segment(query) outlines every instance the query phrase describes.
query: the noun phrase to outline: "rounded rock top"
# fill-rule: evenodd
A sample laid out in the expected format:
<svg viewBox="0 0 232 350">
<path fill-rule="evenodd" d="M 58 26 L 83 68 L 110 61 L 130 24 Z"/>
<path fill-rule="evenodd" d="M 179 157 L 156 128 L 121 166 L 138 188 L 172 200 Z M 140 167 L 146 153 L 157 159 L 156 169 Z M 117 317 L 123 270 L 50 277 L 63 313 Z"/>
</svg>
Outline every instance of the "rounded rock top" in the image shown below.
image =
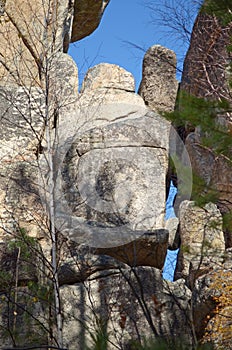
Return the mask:
<svg viewBox="0 0 232 350">
<path fill-rule="evenodd" d="M 101 63 L 89 69 L 84 79 L 82 86 L 82 92 L 86 90 L 95 90 L 101 88 L 110 88 L 129 91 L 130 92 L 135 92 L 135 81 L 133 75 L 120 66 L 113 64 L 105 63 Z"/>
</svg>

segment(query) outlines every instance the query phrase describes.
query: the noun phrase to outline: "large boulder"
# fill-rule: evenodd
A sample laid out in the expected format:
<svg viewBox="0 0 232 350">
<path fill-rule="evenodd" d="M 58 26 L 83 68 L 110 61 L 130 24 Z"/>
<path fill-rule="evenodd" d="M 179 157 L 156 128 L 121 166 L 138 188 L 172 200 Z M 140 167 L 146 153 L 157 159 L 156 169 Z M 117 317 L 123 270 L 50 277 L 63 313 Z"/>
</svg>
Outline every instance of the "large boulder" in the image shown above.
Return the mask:
<svg viewBox="0 0 232 350">
<path fill-rule="evenodd" d="M 115 65 L 103 64 L 93 68 L 87 73 L 77 107 L 81 106 L 80 111 L 76 110 L 76 116 L 73 110 L 69 120 L 61 118 L 59 128 L 61 144 L 67 145 L 67 135 L 72 140 L 61 171 L 63 175 L 63 187 L 58 191 L 58 195 L 64 190 L 69 209 L 60 208 L 65 202 L 57 198 L 60 216 L 59 226 L 74 239 L 75 237 L 82 242 L 90 243 L 91 240 L 98 239 L 97 248 L 121 245 L 137 238 L 147 231 L 153 231 L 164 228 L 164 221 L 166 194 L 165 184 L 168 165 L 169 136 L 170 124 L 157 114 L 148 110 L 139 96 L 133 93 L 134 81 L 129 73 Z M 67 212 L 70 208 L 80 226 L 76 229 L 68 227 Z"/>
<path fill-rule="evenodd" d="M 144 98 L 145 104 L 149 106 L 149 108 L 157 112 L 169 112 L 174 110 L 176 98 L 178 87 L 178 83 L 176 79 L 176 57 L 174 52 L 166 48 L 159 45 L 155 45 L 150 48 L 146 53 L 144 57 L 143 64 L 143 71 L 142 80 L 140 84 L 139 90 L 139 94 Z"/>
<path fill-rule="evenodd" d="M 193 29 L 189 49 L 185 59 L 180 90 L 191 95 L 213 101 L 214 100 L 220 101 L 225 100 L 231 105 L 231 71 L 229 67 L 231 63 L 231 53 L 228 47 L 231 41 L 231 23 L 227 24 L 217 16 L 201 11 L 197 17 Z M 202 138 L 209 138 L 216 128 L 220 132 L 215 136 L 215 140 L 225 133 L 231 134 L 232 120 L 230 111 L 224 112 L 222 110 L 217 116 L 215 121 L 215 114 L 209 111 L 208 116 L 212 118 L 212 130 L 209 122 L 209 132 L 204 133 L 198 127 L 195 131 L 191 127 L 191 133 L 186 129 L 185 135 L 187 148 L 195 174 L 205 180 L 206 187 L 217 192 L 217 204 L 222 214 L 225 214 L 232 211 L 232 188 L 231 186 L 232 178 L 231 157 L 227 158 L 228 152 L 223 155 L 219 155 L 211 149 L 203 144 Z M 224 231 L 227 248 L 232 246 L 232 233 L 230 228 Z"/>
<path fill-rule="evenodd" d="M 84 282 L 69 286 L 64 285 L 61 289 L 62 302 L 64 303 L 64 315 L 65 319 L 64 328 L 64 344 L 71 350 L 77 350 L 82 349 L 86 346 L 93 347 L 96 333 L 106 337 L 109 349 L 126 349 L 137 340 L 144 338 L 166 337 L 173 345 L 178 338 L 186 342 L 187 346 L 191 347 L 192 343 L 192 330 L 190 304 L 191 292 L 184 284 L 182 280 L 171 283 L 163 280 L 160 271 L 156 269 L 140 267 L 141 268 L 116 268 L 113 270 L 96 273 Z"/>
<path fill-rule="evenodd" d="M 91 34 L 97 27 L 100 22 L 103 12 L 109 1 L 103 0 L 97 1 L 87 0 L 89 1 L 77 0 L 73 1 L 65 0 L 52 3 L 48 0 L 40 0 L 36 1 L 26 0 L 8 0 L 2 4 L 0 9 L 1 25 L 1 31 L 0 54 L 1 59 L 0 74 L 0 85 L 37 86 L 35 87 L 47 85 L 43 80 L 45 72 L 48 72 L 53 64 L 52 59 L 55 53 L 67 52 L 71 40 L 73 42 Z"/>
<path fill-rule="evenodd" d="M 104 11 L 107 5 L 109 4 L 110 0 L 75 0 L 74 5 L 74 16 L 72 29 L 71 42 L 77 41 L 89 35 L 97 28 L 99 24 Z"/>
<path fill-rule="evenodd" d="M 202 343 L 210 343 L 217 349 L 232 349 L 232 341 L 231 337 L 232 327 L 231 323 L 232 311 L 231 301 L 232 295 L 231 285 L 232 281 L 232 274 L 231 270 L 222 266 L 220 269 L 219 267 L 205 275 L 198 278 L 194 286 L 192 303 L 193 307 L 193 319 L 197 338 L 201 340 Z M 230 267 L 231 265 L 231 257 L 230 259 Z"/>
<path fill-rule="evenodd" d="M 175 272 L 175 278 L 185 278 L 188 284 L 193 288 L 194 281 L 197 277 L 208 272 L 212 269 L 222 264 L 225 251 L 225 243 L 222 228 L 222 218 L 220 213 L 215 204 L 209 203 L 202 208 L 196 206 L 194 202 L 187 201 L 183 201 L 180 206 L 179 218 L 180 220 L 180 228 L 179 228 L 181 243 L 180 250 L 178 256 L 177 264 Z"/>
</svg>

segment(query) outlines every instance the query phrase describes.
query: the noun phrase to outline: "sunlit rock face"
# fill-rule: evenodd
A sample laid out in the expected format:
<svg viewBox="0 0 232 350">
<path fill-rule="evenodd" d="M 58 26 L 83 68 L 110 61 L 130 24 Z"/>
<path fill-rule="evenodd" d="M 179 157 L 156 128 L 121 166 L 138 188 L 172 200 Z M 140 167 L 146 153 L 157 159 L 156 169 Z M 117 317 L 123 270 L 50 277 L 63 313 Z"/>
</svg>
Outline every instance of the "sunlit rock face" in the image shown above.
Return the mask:
<svg viewBox="0 0 232 350">
<path fill-rule="evenodd" d="M 173 111 L 175 105 L 176 97 L 178 86 L 178 82 L 176 79 L 176 56 L 173 51 L 159 45 L 154 45 L 147 51 L 144 57 L 143 64 L 143 71 L 142 80 L 139 89 L 139 93 L 143 98 L 147 106 L 151 109 L 157 112 L 169 112 Z"/>
<path fill-rule="evenodd" d="M 0 136 L 1 140 L 0 147 L 0 191 L 1 195 L 0 214 L 0 237 L 6 236 L 18 231 L 18 227 L 23 227 L 32 236 L 38 238 L 44 237 L 47 230 L 40 195 L 40 185 L 38 185 L 38 181 L 40 170 L 39 159 L 39 155 L 45 145 L 44 141 L 44 129 L 46 117 L 46 92 L 41 88 L 32 86 L 5 85 L 0 87 L 0 105 L 1 123 Z M 77 77 L 77 69 L 75 64 L 71 57 L 63 53 L 54 54 L 52 61 L 55 64 L 49 72 L 49 77 L 51 84 L 48 93 L 50 101 L 50 108 L 54 110 L 56 108 L 59 112 L 74 103 L 77 99 L 78 94 L 77 89 L 78 80 Z M 51 118 L 54 126 L 54 118 Z"/>
<path fill-rule="evenodd" d="M 55 52 L 62 52 L 65 45 L 65 41 L 70 41 L 71 20 L 73 15 L 73 9 L 71 4 L 68 0 L 57 2 L 56 7 L 54 2 L 51 7 L 51 2 L 46 0 L 33 1 L 25 0 L 21 1 L 7 0 L 4 7 L 1 17 L 1 41 L 0 46 L 1 60 L 0 77 L 1 85 L 13 85 L 38 86 L 41 82 L 41 78 L 50 65 L 49 61 Z"/>
<path fill-rule="evenodd" d="M 140 97 L 133 92 L 134 86 L 134 81 L 131 75 L 123 69 L 115 65 L 103 64 L 93 68 L 88 72 L 84 81 L 79 102 L 86 110 L 76 120 L 77 135 L 74 139 L 71 149 L 62 171 L 66 188 L 66 194 L 69 204 L 76 216 L 84 218 L 89 226 L 94 225 L 93 231 L 99 226 L 99 240 L 103 233 L 105 224 L 105 230 L 114 232 L 115 227 L 120 227 L 121 234 L 125 236 L 121 241 L 114 241 L 113 234 L 109 246 L 120 245 L 127 242 L 127 238 L 135 231 L 139 234 L 164 228 L 164 219 L 166 195 L 165 186 L 168 163 L 169 133 L 170 124 L 157 114 L 148 110 Z M 84 241 L 88 238 L 83 235 Z M 68 124 L 64 120 L 64 126 Z M 106 241 L 104 247 L 108 247 Z M 63 127 L 61 123 L 61 131 Z"/>
<path fill-rule="evenodd" d="M 79 94 L 77 69 L 72 59 L 65 53 L 70 42 L 90 34 L 97 26 L 108 1 L 58 1 L 56 11 L 49 11 L 47 1 L 9 1 L 0 8 L 3 36 L 0 46 L 0 56 L 4 58 L 1 70 L 0 110 L 1 114 L 0 175 L 0 225 L 1 233 L 0 256 L 1 326 L 8 327 L 8 331 L 0 334 L 4 346 L 33 347 L 39 339 L 44 346 L 56 333 L 48 335 L 46 327 L 41 333 L 41 325 L 49 327 L 55 322 L 51 310 L 53 306 L 53 272 L 51 268 L 51 240 L 48 216 L 42 205 L 50 207 L 43 196 L 49 182 L 49 168 L 43 167 L 48 155 L 53 157 L 55 188 L 53 193 L 55 201 L 55 219 L 57 239 L 58 277 L 64 317 L 64 344 L 71 350 L 83 349 L 85 345 L 92 346 L 93 334 L 103 330 L 109 332 L 109 349 L 130 349 L 131 342 L 140 340 L 143 336 L 163 337 L 172 343 L 177 339 L 186 342 L 188 349 L 194 344 L 193 328 L 196 327 L 197 340 L 209 338 L 201 331 L 206 325 L 205 318 L 214 320 L 206 326 L 216 331 L 221 319 L 214 314 L 214 297 L 222 298 L 219 306 L 227 316 L 230 311 L 226 299 L 231 291 L 226 281 L 230 281 L 231 250 L 224 251 L 225 245 L 221 227 L 221 216 L 214 204 L 208 204 L 203 208 L 198 208 L 191 202 L 183 202 L 180 208 L 180 218 L 164 223 L 166 192 L 166 177 L 168 169 L 170 124 L 161 117 L 157 111 L 173 111 L 177 87 L 175 76 L 175 56 L 172 51 L 156 46 L 152 47 L 145 56 L 140 96 L 134 93 L 134 79 L 130 73 L 115 65 L 102 64 L 90 69 L 86 76 Z M 161 278 L 167 247 L 174 249 L 181 247 L 176 271 L 177 281 L 168 283 Z M 50 153 L 48 141 L 58 141 Z M 45 124 L 49 126 L 49 136 L 45 131 Z M 205 168 L 213 176 L 209 164 Z M 19 333 L 19 340 L 11 338 Z M 208 295 L 212 303 L 206 304 Z M 47 77 L 43 68 L 48 67 Z M 214 179 L 219 178 L 215 169 Z M 55 22 L 58 30 L 53 31 Z"/>
<path fill-rule="evenodd" d="M 175 274 L 175 278 L 185 278 L 190 285 L 194 285 L 194 280 L 199 276 L 222 264 L 225 250 L 225 242 L 222 227 L 222 218 L 220 213 L 215 204 L 210 203 L 206 204 L 204 208 L 197 207 L 194 202 L 187 201 L 183 201 L 180 206 L 180 214 L 179 212 L 180 226 L 179 230 L 181 243 Z"/>
<path fill-rule="evenodd" d="M 103 13 L 109 1 L 103 0 L 98 1 L 82 0 L 68 1 L 70 0 L 58 1 L 40 0 L 36 1 L 26 0 L 8 0 L 3 2 L 0 8 L 1 31 L 0 54 L 1 58 L 0 75 L 0 85 L 15 85 L 36 86 L 41 85 L 41 79 L 45 73 L 51 66 L 54 53 L 68 51 L 69 43 L 79 40 L 89 35 L 96 29 L 100 22 Z"/>
</svg>

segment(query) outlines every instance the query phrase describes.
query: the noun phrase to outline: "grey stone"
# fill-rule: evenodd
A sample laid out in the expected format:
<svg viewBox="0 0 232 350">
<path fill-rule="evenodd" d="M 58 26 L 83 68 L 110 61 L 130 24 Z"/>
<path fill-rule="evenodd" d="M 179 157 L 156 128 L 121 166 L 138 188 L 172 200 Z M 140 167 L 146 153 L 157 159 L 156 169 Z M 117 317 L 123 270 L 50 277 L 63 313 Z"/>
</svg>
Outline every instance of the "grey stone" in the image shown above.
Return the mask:
<svg viewBox="0 0 232 350">
<path fill-rule="evenodd" d="M 160 271 L 153 268 L 141 268 L 123 269 L 117 272 L 109 271 L 97 273 L 84 283 L 71 286 L 63 286 L 61 289 L 62 300 L 64 304 L 65 315 L 64 332 L 64 344 L 71 350 L 76 350 L 83 349 L 85 345 L 93 346 L 91 334 L 95 334 L 100 325 L 97 320 L 101 319 L 101 324 L 109 336 L 108 349 L 126 348 L 132 340 L 138 340 L 140 336 L 152 338 L 156 335 L 168 337 L 173 342 L 179 337 L 191 347 L 191 337 L 190 304 L 191 292 L 184 284 L 183 279 L 172 283 L 162 280 Z"/>
<path fill-rule="evenodd" d="M 175 274 L 175 278 L 184 277 L 192 287 L 195 279 L 200 275 L 205 274 L 213 268 L 222 264 L 223 260 L 223 255 L 225 251 L 225 242 L 222 227 L 222 218 L 220 212 L 215 204 L 211 203 L 206 204 L 203 208 L 197 207 L 194 202 L 187 201 L 183 201 L 180 206 L 179 221 L 180 219 L 180 232 L 181 244 Z"/>
<path fill-rule="evenodd" d="M 133 75 L 121 67 L 113 64 L 105 63 L 101 63 L 89 69 L 84 79 L 82 86 L 82 93 L 89 89 L 94 90 L 101 88 L 119 89 L 124 90 L 130 92 L 135 92 L 135 83 Z"/>
<path fill-rule="evenodd" d="M 157 112 L 169 112 L 174 110 L 178 86 L 178 83 L 176 79 L 176 57 L 174 52 L 170 50 L 159 45 L 155 45 L 150 48 L 146 53 L 144 57 L 143 66 L 143 74 L 142 79 L 139 90 L 139 94 L 144 98 L 145 104 L 149 106 L 149 108 Z"/>
<path fill-rule="evenodd" d="M 169 242 L 168 249 L 173 250 L 175 250 L 179 248 L 180 244 L 180 235 L 178 229 L 179 223 L 179 219 L 175 217 L 171 218 L 169 218 L 169 219 L 165 221 L 165 229 L 169 231 Z"/>
<path fill-rule="evenodd" d="M 115 123 L 93 129 L 84 133 L 73 143 L 72 150 L 65 162 L 62 170 L 64 183 L 65 195 L 74 214 L 85 219 L 94 222 L 92 232 L 96 230 L 95 224 L 99 223 L 99 240 L 105 229 L 106 236 L 118 226 L 121 233 L 129 234 L 136 230 L 140 236 L 142 231 L 160 229 L 164 227 L 165 200 L 165 181 L 168 163 L 168 144 L 169 124 L 157 115 L 151 112 L 147 113 L 145 108 L 142 115 L 136 118 L 124 116 L 116 118 Z M 127 241 L 114 242 L 113 235 L 110 235 L 110 244 L 121 245 Z M 105 121 L 112 106 L 111 105 L 105 115 L 101 113 L 101 120 Z M 65 228 L 65 220 L 60 225 Z M 148 132 L 147 128 L 148 123 L 150 127 Z M 132 236 L 134 241 L 137 236 Z M 135 107 L 131 106 L 132 112 Z M 163 135 L 161 140 L 159 134 Z M 84 240 L 89 239 L 85 236 Z M 121 119 L 118 123 L 117 119 Z"/>
</svg>

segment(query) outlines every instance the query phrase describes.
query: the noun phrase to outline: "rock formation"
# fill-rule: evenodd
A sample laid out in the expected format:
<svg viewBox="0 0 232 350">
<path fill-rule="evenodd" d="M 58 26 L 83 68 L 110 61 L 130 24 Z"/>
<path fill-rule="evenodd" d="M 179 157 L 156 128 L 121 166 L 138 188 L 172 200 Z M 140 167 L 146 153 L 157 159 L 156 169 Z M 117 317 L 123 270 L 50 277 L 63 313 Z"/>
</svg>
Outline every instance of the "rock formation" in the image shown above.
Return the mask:
<svg viewBox="0 0 232 350">
<path fill-rule="evenodd" d="M 166 182 L 171 144 L 177 137 L 170 134 L 171 126 L 158 112 L 173 110 L 177 91 L 175 72 L 176 59 L 173 51 L 155 45 L 149 49 L 144 59 L 140 96 L 134 93 L 134 78 L 130 73 L 115 65 L 104 63 L 91 68 L 86 75 L 80 94 L 78 90 L 77 66 L 66 53 L 69 43 L 89 35 L 98 25 L 103 12 L 109 1 L 84 1 L 80 0 L 61 2 L 37 1 L 6 1 L 0 8 L 2 40 L 0 44 L 1 63 L 0 104 L 1 123 L 0 176 L 0 337 L 2 347 L 66 347 L 71 350 L 91 348 L 98 342 L 107 342 L 107 349 L 132 349 L 136 342 L 143 343 L 143 337 L 155 339 L 162 338 L 177 349 L 181 341 L 189 349 L 196 348 L 196 342 L 211 342 L 218 347 L 230 349 L 231 311 L 231 249 L 225 249 L 226 241 L 222 229 L 222 216 L 215 204 L 209 203 L 202 208 L 187 200 L 181 203 L 179 217 L 165 223 Z M 166 281 L 161 277 L 167 248 L 172 249 L 180 248 L 174 282 Z M 205 177 L 212 176 L 210 165 L 200 169 Z M 59 316 L 63 321 L 63 345 L 59 333 Z M 218 339 L 215 335 L 222 325 L 224 332 Z M 59 308 L 53 291 L 58 292 Z M 195 153 L 189 148 L 190 155 L 193 161 Z M 230 186 L 225 176 L 225 186 Z"/>
<path fill-rule="evenodd" d="M 223 260 L 223 256 L 225 251 L 225 245 L 224 236 L 222 230 L 222 218 L 220 212 L 214 204 L 210 203 L 206 204 L 204 208 L 196 207 L 193 202 L 183 201 L 180 206 L 179 214 L 180 224 L 179 230 L 181 243 L 180 248 L 180 252 L 178 256 L 177 267 L 175 273 L 177 279 L 182 277 L 189 280 L 191 284 L 199 275 L 207 273 L 207 269 L 209 270 L 216 266 L 220 266 Z"/>
<path fill-rule="evenodd" d="M 74 0 L 74 15 L 72 29 L 71 42 L 77 41 L 89 35 L 97 28 L 99 24 L 104 11 L 110 0 L 96 0 L 98 1 L 90 0 Z"/>
<path fill-rule="evenodd" d="M 231 325 L 231 271 L 231 228 L 222 229 L 222 215 L 231 211 L 231 182 L 232 178 L 231 157 L 226 158 L 223 154 L 218 154 L 208 147 L 204 146 L 202 139 L 208 135 L 206 130 L 205 134 L 199 127 L 189 133 L 187 126 L 187 136 L 185 140 L 185 145 L 190 158 L 193 170 L 217 195 L 217 206 L 209 203 L 204 208 L 199 208 L 192 202 L 185 201 L 181 203 L 179 211 L 180 224 L 178 234 L 181 242 L 175 274 L 175 278 L 184 277 L 188 286 L 192 289 L 193 317 L 197 338 L 205 342 L 211 342 L 214 349 L 231 349 L 232 345 L 230 334 L 232 330 Z M 215 16 L 200 11 L 194 25 L 189 49 L 185 59 L 180 90 L 201 98 L 212 101 L 225 99 L 231 105 L 230 67 L 231 61 L 231 54 L 228 50 L 231 38 L 231 22 L 227 26 Z M 231 113 L 220 113 L 216 122 L 224 127 L 224 132 L 229 132 L 231 125 Z M 212 125 L 209 125 L 209 133 L 213 123 L 212 119 Z"/>
<path fill-rule="evenodd" d="M 56 52 L 68 52 L 69 42 L 74 42 L 90 34 L 97 28 L 105 8 L 109 2 L 105 0 L 95 1 L 90 0 L 58 1 L 41 0 L 37 1 L 23 0 L 5 0 L 0 16 L 1 22 L 1 34 L 0 53 L 1 58 L 0 77 L 1 85 L 7 84 L 16 85 L 36 86 L 40 85 L 40 79 L 44 72 L 45 66 L 53 63 L 47 62 L 52 59 L 47 57 Z"/>
<path fill-rule="evenodd" d="M 213 99 L 226 98 L 230 100 L 230 90 L 228 82 L 228 73 L 227 67 L 231 58 L 226 46 L 230 43 L 230 25 L 226 26 L 223 26 L 217 17 L 202 12 L 198 14 L 192 32 L 190 46 L 185 59 L 181 83 L 181 88 L 186 91 L 198 97 L 205 97 Z"/>
<path fill-rule="evenodd" d="M 143 77 L 139 89 L 139 93 L 143 98 L 146 104 L 153 110 L 159 112 L 169 112 L 173 111 L 175 104 L 177 91 L 178 87 L 178 83 L 175 76 L 176 68 L 176 57 L 173 51 L 164 48 L 158 45 L 155 45 L 150 48 L 145 55 L 143 63 Z"/>
<path fill-rule="evenodd" d="M 109 347 L 113 349 L 118 347 L 122 349 L 130 348 L 133 343 L 132 339 L 136 339 L 138 334 L 143 328 L 142 335 L 149 337 L 149 334 L 155 333 L 158 337 L 169 336 L 171 340 L 180 337 L 191 347 L 192 340 L 189 301 L 191 297 L 191 293 L 185 285 L 183 279 L 172 283 L 163 280 L 159 270 L 152 268 L 139 267 L 134 269 L 122 268 L 111 270 L 110 276 L 106 271 L 94 274 L 82 284 L 77 284 L 70 287 L 66 285 L 61 288 L 61 292 L 67 316 L 67 322 L 65 323 L 64 336 L 69 339 L 70 348 L 74 349 L 77 348 L 77 338 L 81 343 L 80 348 L 84 347 L 84 340 L 91 338 L 96 330 L 102 331 L 101 327 L 112 330 L 109 334 L 110 338 L 110 343 Z M 70 341 L 70 333 L 77 334 Z M 182 323 L 186 325 L 184 331 L 181 327 Z M 97 314 L 102 323 L 98 323 Z M 177 297 L 179 305 L 175 302 Z M 84 312 L 85 318 L 82 317 Z"/>
<path fill-rule="evenodd" d="M 221 20 L 215 16 L 202 12 L 197 17 L 193 29 L 190 46 L 184 62 L 184 67 L 180 89 L 194 96 L 218 101 L 225 100 L 231 104 L 230 68 L 231 58 L 231 53 L 228 49 L 231 38 L 231 24 L 224 25 Z M 222 214 L 230 212 L 232 208 L 232 186 L 231 188 L 232 179 L 231 162 L 222 154 L 218 155 L 203 145 L 202 137 L 206 136 L 202 131 L 198 129 L 188 135 L 185 143 L 189 154 L 194 172 L 205 180 L 206 184 L 217 192 L 218 196 L 218 205 Z M 224 132 L 230 132 L 232 123 L 231 113 L 227 112 L 218 116 L 217 124 L 224 126 Z M 226 232 L 226 247 L 232 247 L 232 232 Z"/>
</svg>

